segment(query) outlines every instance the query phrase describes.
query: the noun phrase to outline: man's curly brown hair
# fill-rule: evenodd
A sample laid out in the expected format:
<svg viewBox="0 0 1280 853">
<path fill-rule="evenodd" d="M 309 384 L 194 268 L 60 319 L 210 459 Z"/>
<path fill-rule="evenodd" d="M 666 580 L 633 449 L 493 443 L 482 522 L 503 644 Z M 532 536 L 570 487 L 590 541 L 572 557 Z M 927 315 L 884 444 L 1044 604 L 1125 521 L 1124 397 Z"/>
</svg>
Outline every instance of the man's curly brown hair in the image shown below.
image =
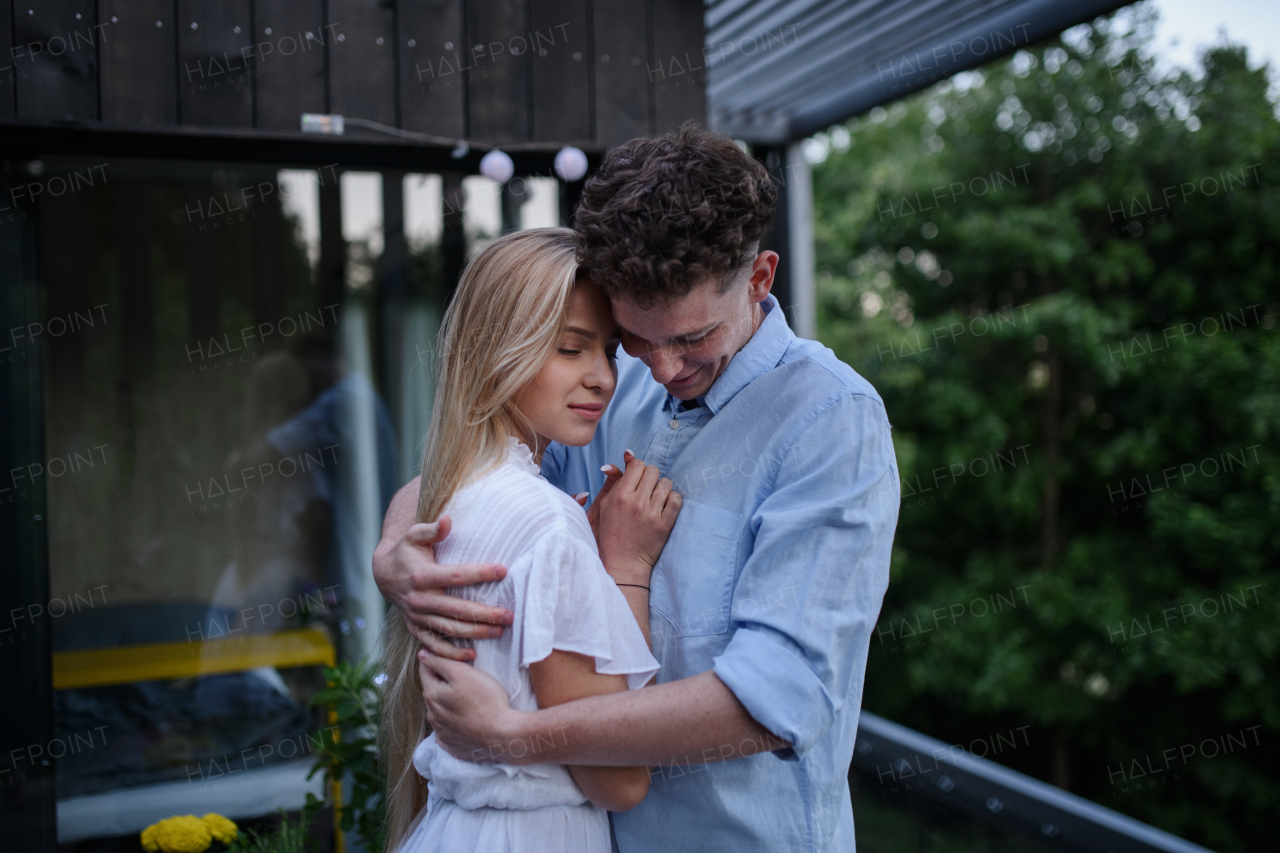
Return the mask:
<svg viewBox="0 0 1280 853">
<path fill-rule="evenodd" d="M 612 296 L 628 296 L 644 309 L 684 295 L 708 279 L 719 279 L 722 293 L 732 281 L 730 273 L 742 267 L 771 225 L 779 190 L 762 165 L 743 152 L 726 134 L 709 131 L 689 121 L 674 134 L 635 139 L 610 151 L 598 173 L 586 183 L 574 221 L 581 271 Z"/>
</svg>

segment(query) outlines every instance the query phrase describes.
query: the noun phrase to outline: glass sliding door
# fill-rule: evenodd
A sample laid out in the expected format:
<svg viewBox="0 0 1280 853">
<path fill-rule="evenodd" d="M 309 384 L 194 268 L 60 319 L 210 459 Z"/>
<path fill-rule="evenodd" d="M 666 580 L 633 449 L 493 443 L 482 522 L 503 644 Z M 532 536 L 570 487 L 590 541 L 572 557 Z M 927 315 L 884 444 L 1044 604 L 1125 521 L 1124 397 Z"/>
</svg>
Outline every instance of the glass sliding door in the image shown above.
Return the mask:
<svg viewBox="0 0 1280 853">
<path fill-rule="evenodd" d="M 59 842 L 128 835 L 165 816 L 212 811 L 243 818 L 301 806 L 307 790 L 321 795 L 319 777 L 307 781 L 317 747 L 333 735 L 326 713 L 307 704 L 323 683 L 320 666 L 376 654 L 384 605 L 372 582 L 368 565 L 389 497 L 417 468 L 401 455 L 419 444 L 432 394 L 420 358 L 399 373 L 390 395 L 376 353 L 393 332 L 401 355 L 430 352 L 442 305 L 439 281 L 424 281 L 439 239 L 418 245 L 404 274 L 414 309 L 385 323 L 381 313 L 385 244 L 377 194 L 382 175 L 254 164 L 47 158 L 4 166 L 44 190 L 20 209 L 29 219 L 39 310 L 16 343 L 42 360 L 43 454 L 13 473 L 18 495 L 40 493 L 46 505 L 48 595 L 28 614 L 48 627 L 51 655 L 53 765 Z M 337 194 L 341 216 L 326 215 L 323 200 Z"/>
</svg>

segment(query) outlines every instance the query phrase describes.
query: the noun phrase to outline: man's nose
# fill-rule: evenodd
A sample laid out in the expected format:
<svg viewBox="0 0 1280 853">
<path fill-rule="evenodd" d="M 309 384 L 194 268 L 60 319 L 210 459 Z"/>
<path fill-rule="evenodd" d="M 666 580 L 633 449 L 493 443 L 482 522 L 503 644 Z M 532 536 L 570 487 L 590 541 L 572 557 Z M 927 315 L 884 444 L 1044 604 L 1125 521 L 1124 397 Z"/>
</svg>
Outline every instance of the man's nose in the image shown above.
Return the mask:
<svg viewBox="0 0 1280 853">
<path fill-rule="evenodd" d="M 649 352 L 649 360 L 651 372 L 654 380 L 660 384 L 664 384 L 675 378 L 683 368 L 683 358 L 677 353 L 664 348 L 651 348 Z"/>
</svg>

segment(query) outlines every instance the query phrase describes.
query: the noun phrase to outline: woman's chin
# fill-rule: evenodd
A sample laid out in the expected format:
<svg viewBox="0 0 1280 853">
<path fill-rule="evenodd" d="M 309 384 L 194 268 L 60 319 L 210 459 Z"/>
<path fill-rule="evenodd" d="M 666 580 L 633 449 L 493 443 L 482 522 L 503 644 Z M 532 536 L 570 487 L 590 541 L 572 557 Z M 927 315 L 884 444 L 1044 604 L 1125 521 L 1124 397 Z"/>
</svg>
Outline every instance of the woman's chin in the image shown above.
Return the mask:
<svg viewBox="0 0 1280 853">
<path fill-rule="evenodd" d="M 590 444 L 596 432 L 597 424 L 584 425 L 562 431 L 561 434 L 548 436 L 554 441 L 563 445 L 579 447 Z"/>
</svg>

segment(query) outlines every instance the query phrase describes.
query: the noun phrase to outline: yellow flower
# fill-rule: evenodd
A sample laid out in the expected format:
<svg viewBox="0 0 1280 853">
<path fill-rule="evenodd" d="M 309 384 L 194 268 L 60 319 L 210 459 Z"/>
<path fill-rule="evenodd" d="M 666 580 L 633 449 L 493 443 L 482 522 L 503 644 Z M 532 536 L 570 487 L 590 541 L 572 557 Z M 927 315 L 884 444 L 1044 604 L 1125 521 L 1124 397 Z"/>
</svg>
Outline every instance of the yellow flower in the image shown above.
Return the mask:
<svg viewBox="0 0 1280 853">
<path fill-rule="evenodd" d="M 214 839 L 225 844 L 229 845 L 236 841 L 238 834 L 237 824 L 227 818 L 215 813 L 207 813 L 202 819 Z"/>
<path fill-rule="evenodd" d="M 213 836 L 208 825 L 202 820 L 192 815 L 169 817 L 148 827 L 140 834 L 143 848 L 151 853 L 202 853 L 212 844 Z"/>
</svg>

